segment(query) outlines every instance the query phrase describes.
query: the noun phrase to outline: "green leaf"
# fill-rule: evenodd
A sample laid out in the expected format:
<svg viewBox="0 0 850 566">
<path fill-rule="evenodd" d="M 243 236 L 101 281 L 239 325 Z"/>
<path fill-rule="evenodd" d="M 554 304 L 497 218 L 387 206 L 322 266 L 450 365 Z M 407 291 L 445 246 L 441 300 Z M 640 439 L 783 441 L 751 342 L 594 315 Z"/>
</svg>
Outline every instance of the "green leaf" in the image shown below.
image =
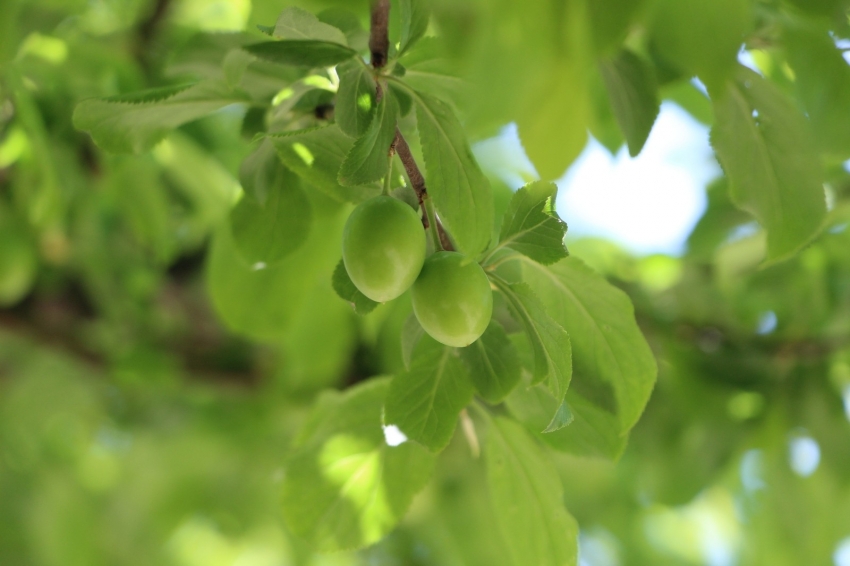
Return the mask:
<svg viewBox="0 0 850 566">
<path fill-rule="evenodd" d="M 573 388 L 568 392 L 565 402 L 570 409 L 573 418 L 569 425 L 555 431 L 540 435 L 541 439 L 549 446 L 557 450 L 575 455 L 602 458 L 614 461 L 618 460 L 625 449 L 629 435 L 621 433 L 619 420 L 617 415 L 601 407 L 580 394 Z"/>
<path fill-rule="evenodd" d="M 648 63 L 630 51 L 623 49 L 614 59 L 603 61 L 600 65 L 600 70 L 608 91 L 614 115 L 627 141 L 630 155 L 633 157 L 639 154 L 647 139 L 660 109 L 657 84 L 653 69 Z"/>
<path fill-rule="evenodd" d="M 425 332 L 415 315 L 412 312 L 407 318 L 402 328 L 401 339 L 402 360 L 405 367 L 409 369 L 414 350 L 419 341 L 425 334 Z"/>
<path fill-rule="evenodd" d="M 557 54 L 536 64 L 533 80 L 525 88 L 529 92 L 523 96 L 523 103 L 516 120 L 521 142 L 528 156 L 542 180 L 553 180 L 561 177 L 587 144 L 587 130 L 590 123 L 591 110 L 588 79 L 592 62 L 590 30 L 585 2 L 568 2 L 559 16 L 565 24 L 558 30 L 563 41 L 557 43 Z"/>
<path fill-rule="evenodd" d="M 319 281 L 326 281 L 339 257 L 339 244 L 345 217 L 337 212 L 328 219 L 323 211 L 313 206 L 313 225 L 304 244 L 275 265 L 260 268 L 245 261 L 236 248 L 229 227 L 225 224 L 214 234 L 206 266 L 206 278 L 207 290 L 217 314 L 228 329 L 261 341 L 279 343 L 307 308 L 305 302 Z M 329 300 L 333 301 L 332 291 L 328 288 Z"/>
<path fill-rule="evenodd" d="M 778 88 L 748 69 L 740 66 L 734 82 L 729 82 L 724 90 L 713 95 L 716 121 L 711 133 L 711 142 L 729 180 L 732 200 L 739 207 L 754 215 L 767 232 L 767 262 L 775 262 L 787 259 L 812 240 L 820 230 L 825 219 L 826 209 L 822 169 L 804 118 L 796 107 Z"/>
<path fill-rule="evenodd" d="M 252 44 L 242 47 L 248 52 L 258 57 L 278 64 L 308 67 L 326 67 L 335 65 L 354 57 L 357 53 L 353 50 L 337 43 L 315 40 L 279 40 Z"/>
<path fill-rule="evenodd" d="M 345 34 L 348 46 L 359 52 L 364 51 L 368 48 L 369 32 L 363 29 L 359 17 L 353 12 L 340 8 L 328 8 L 317 14 L 317 16 L 320 21 L 333 26 L 339 29 Z"/>
<path fill-rule="evenodd" d="M 524 283 L 511 284 L 494 275 L 491 279 L 507 301 L 508 306 L 516 321 L 521 324 L 531 344 L 533 361 L 532 384 L 545 381 L 551 393 L 559 403 L 564 399 L 572 377 L 571 344 L 569 333 L 552 318 L 529 286 Z"/>
<path fill-rule="evenodd" d="M 520 387 L 509 396 L 506 401 L 508 406 L 517 419 L 531 428 L 534 432 L 546 434 L 562 429 L 573 422 L 574 417 L 566 401 L 558 402 L 552 395 L 541 383 L 530 387 Z"/>
<path fill-rule="evenodd" d="M 84 100 L 76 107 L 73 117 L 74 126 L 78 129 L 89 133 L 100 148 L 116 153 L 141 153 L 150 149 L 171 131 L 181 125 L 212 113 L 230 104 L 247 101 L 232 92 L 222 84 L 214 81 L 205 81 L 194 85 L 156 89 L 109 98 Z"/>
<path fill-rule="evenodd" d="M 351 280 L 344 266 L 344 262 L 340 260 L 334 271 L 332 279 L 333 288 L 340 298 L 351 304 L 357 314 L 366 315 L 376 308 L 379 304 L 362 294 L 357 288 Z"/>
<path fill-rule="evenodd" d="M 239 175 L 240 184 L 247 195 L 260 204 L 264 204 L 271 188 L 279 181 L 280 169 L 283 167 L 271 142 L 264 140 L 245 158 L 240 166 Z"/>
<path fill-rule="evenodd" d="M 435 38 L 424 38 L 416 46 L 405 54 L 403 60 L 403 66 L 398 62 L 394 68 L 394 73 L 403 73 L 404 83 L 418 92 L 422 92 L 441 99 L 450 101 L 459 99 L 464 95 L 465 85 L 459 74 L 457 61 L 447 56 L 444 44 Z"/>
<path fill-rule="evenodd" d="M 249 264 L 266 266 L 274 265 L 300 247 L 306 240 L 311 226 L 312 216 L 311 206 L 301 187 L 301 179 L 278 162 L 274 181 L 269 185 L 266 201 L 261 204 L 246 194 L 230 212 L 230 223 L 233 240 L 238 251 Z M 277 162 L 276 155 L 272 155 Z"/>
<path fill-rule="evenodd" d="M 320 88 L 307 90 L 303 95 L 301 95 L 291 109 L 294 112 L 300 112 L 312 114 L 316 114 L 316 109 L 323 106 L 332 107 L 336 93 Z"/>
<path fill-rule="evenodd" d="M 468 347 L 460 349 L 460 354 L 468 369 L 471 380 L 479 394 L 487 401 L 495 404 L 501 402 L 514 388 L 520 380 L 520 364 L 519 357 L 515 348 L 500 324 L 494 319 L 479 339 Z"/>
<path fill-rule="evenodd" d="M 408 371 L 395 377 L 391 383 L 385 406 L 385 423 L 396 425 L 410 439 L 420 443 L 436 453 L 447 446 L 453 435 L 460 411 L 472 400 L 473 388 L 465 369 L 457 356 L 455 349 L 443 345 L 424 335 L 415 347 Z"/>
<path fill-rule="evenodd" d="M 411 47 L 426 33 L 429 22 L 430 12 L 426 0 L 400 0 L 401 24 L 401 38 L 399 50 L 399 57 Z"/>
<path fill-rule="evenodd" d="M 355 143 L 343 162 L 339 171 L 338 179 L 340 184 L 346 186 L 358 186 L 378 181 L 388 174 L 390 162 L 389 157 L 389 150 L 395 138 L 399 111 L 397 102 L 391 91 L 386 90 L 376 108 L 375 113 L 367 130 Z"/>
<path fill-rule="evenodd" d="M 377 85 L 368 69 L 358 61 L 352 61 L 340 65 L 337 69 L 340 79 L 335 108 L 335 120 L 341 130 L 350 136 L 358 138 L 364 134 L 369 126 L 375 109 L 375 102 Z"/>
<path fill-rule="evenodd" d="M 310 184 L 336 200 L 341 202 L 348 201 L 356 203 L 378 195 L 381 189 L 379 184 L 357 187 L 342 187 L 336 178 L 343 162 L 353 147 L 353 141 L 334 124 L 321 127 L 270 135 L 269 137 L 275 146 L 283 163 L 298 174 Z"/>
<path fill-rule="evenodd" d="M 428 192 L 434 202 L 443 224 L 451 235 L 460 251 L 470 256 L 475 256 L 488 246 L 493 224 L 493 200 L 489 184 L 474 157 L 465 136 L 463 128 L 448 105 L 423 93 L 413 92 L 417 110 L 418 126 L 425 163 Z"/>
<path fill-rule="evenodd" d="M 612 285 L 577 258 L 569 257 L 547 268 L 517 255 L 523 266 L 523 279 L 539 296 L 546 313 L 569 332 L 572 348 L 572 357 L 575 369 L 575 384 L 600 380 L 613 388 L 621 433 L 629 430 L 638 420 L 648 400 L 654 386 L 657 369 L 654 357 L 635 321 L 633 307 L 627 295 Z"/>
<path fill-rule="evenodd" d="M 347 46 L 347 40 L 342 31 L 336 27 L 322 22 L 313 14 L 300 8 L 292 6 L 283 10 L 279 16 L 274 29 L 274 35 L 289 40 L 318 40 Z"/>
<path fill-rule="evenodd" d="M 568 254 L 563 242 L 567 229 L 566 223 L 558 217 L 554 209 L 557 187 L 553 182 L 535 182 L 519 189 L 512 198 L 503 220 L 499 244 L 496 249 L 503 247 L 509 247 L 543 264 L 551 264 L 567 256 Z"/>
<path fill-rule="evenodd" d="M 500 536 L 508 548 L 513 565 L 558 566 L 576 565 L 578 526 L 564 506 L 562 487 L 556 470 L 541 447 L 516 422 L 497 416 L 490 423 L 485 451 L 488 488 Z"/>
<path fill-rule="evenodd" d="M 425 486 L 433 471 L 434 457 L 417 445 L 409 442 L 393 447 L 386 445 L 382 429 L 381 412 L 389 384 L 387 379 L 374 379 L 331 397 L 326 396 L 318 403 L 300 439 L 299 445 L 287 464 L 281 490 L 283 515 L 290 529 L 318 550 L 331 551 L 364 547 L 377 541 L 391 531 L 406 512 L 415 494 Z"/>
<path fill-rule="evenodd" d="M 815 141 L 826 151 L 843 159 L 850 157 L 850 99 L 847 95 L 850 90 L 850 67 L 826 30 L 821 31 L 800 26 L 789 28 L 784 36 L 788 61 L 796 76 L 795 85 L 804 104 L 815 134 Z"/>
<path fill-rule="evenodd" d="M 692 0 L 685 2 L 678 0 L 657 0 L 651 25 L 651 35 L 653 46 L 663 60 L 671 63 L 686 73 L 698 75 L 710 90 L 720 87 L 733 73 L 737 60 L 737 54 L 746 34 L 752 26 L 750 3 L 744 0 Z"/>
</svg>

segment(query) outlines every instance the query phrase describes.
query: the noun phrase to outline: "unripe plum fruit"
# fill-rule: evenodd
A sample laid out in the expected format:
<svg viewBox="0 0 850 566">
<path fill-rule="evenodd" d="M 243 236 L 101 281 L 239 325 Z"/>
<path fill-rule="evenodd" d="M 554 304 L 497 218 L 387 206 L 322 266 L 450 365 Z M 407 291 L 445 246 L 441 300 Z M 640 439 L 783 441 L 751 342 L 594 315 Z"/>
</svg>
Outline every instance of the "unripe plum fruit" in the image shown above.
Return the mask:
<svg viewBox="0 0 850 566">
<path fill-rule="evenodd" d="M 379 302 L 389 301 L 403 294 L 415 281 L 423 265 L 426 251 L 426 235 L 419 216 L 408 204 L 388 196 L 378 196 L 364 202 L 357 206 L 349 217 L 344 228 L 342 246 L 343 261 L 348 275 L 358 290 L 370 299 Z"/>
<path fill-rule="evenodd" d="M 491 288 L 488 278 L 479 264 L 456 252 L 441 251 L 434 254 L 426 260 L 412 290 L 412 301 L 414 312 L 422 327 L 431 337 L 448 346 L 465 347 L 477 340 L 484 332 L 491 320 L 493 301 Z"/>
</svg>

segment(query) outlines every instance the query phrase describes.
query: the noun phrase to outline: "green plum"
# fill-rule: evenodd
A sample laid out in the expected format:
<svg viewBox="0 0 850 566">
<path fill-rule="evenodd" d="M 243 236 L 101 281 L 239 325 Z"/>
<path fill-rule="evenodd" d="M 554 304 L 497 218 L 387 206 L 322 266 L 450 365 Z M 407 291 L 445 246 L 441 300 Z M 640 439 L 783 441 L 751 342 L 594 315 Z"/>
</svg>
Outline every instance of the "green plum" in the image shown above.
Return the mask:
<svg viewBox="0 0 850 566">
<path fill-rule="evenodd" d="M 397 298 L 411 286 L 419 274 L 425 260 L 426 248 L 426 236 L 420 217 L 408 204 L 388 196 L 377 196 L 358 205 L 347 220 L 343 234 L 342 253 L 346 271 L 357 289 L 367 297 L 377 302 L 384 302 Z"/>
<path fill-rule="evenodd" d="M 448 346 L 465 347 L 477 340 L 484 332 L 491 319 L 493 303 L 492 293 L 489 281 L 480 265 L 459 253 L 442 251 L 434 254 L 426 260 L 412 290 L 412 304 L 417 318 L 425 331 L 436 340 Z"/>
</svg>

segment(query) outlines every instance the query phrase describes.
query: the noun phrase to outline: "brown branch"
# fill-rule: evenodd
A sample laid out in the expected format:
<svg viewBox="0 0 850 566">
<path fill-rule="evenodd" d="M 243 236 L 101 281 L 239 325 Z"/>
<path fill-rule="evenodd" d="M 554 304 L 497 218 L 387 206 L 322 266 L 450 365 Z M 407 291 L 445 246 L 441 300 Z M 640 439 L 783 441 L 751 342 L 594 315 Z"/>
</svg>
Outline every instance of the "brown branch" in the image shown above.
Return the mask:
<svg viewBox="0 0 850 566">
<path fill-rule="evenodd" d="M 390 0 L 374 0 L 371 15 L 371 24 L 369 46 L 371 53 L 371 64 L 376 69 L 384 67 L 388 61 L 389 43 L 389 20 Z"/>
<path fill-rule="evenodd" d="M 409 146 L 399 129 L 397 128 L 394 143 L 395 149 L 404 167 L 413 189 L 417 196 L 420 206 L 423 202 L 427 195 L 425 180 L 413 156 Z"/>
<path fill-rule="evenodd" d="M 423 212 L 423 224 L 426 229 L 429 228 L 428 217 L 425 211 L 425 206 L 424 202 L 428 195 L 425 180 L 413 156 L 409 146 L 399 128 L 396 128 L 396 136 L 391 151 L 394 150 L 398 155 L 404 167 L 413 189 Z M 444 249 L 450 251 L 455 250 L 446 232 L 441 223 L 437 219 L 437 229 L 441 244 Z"/>
</svg>

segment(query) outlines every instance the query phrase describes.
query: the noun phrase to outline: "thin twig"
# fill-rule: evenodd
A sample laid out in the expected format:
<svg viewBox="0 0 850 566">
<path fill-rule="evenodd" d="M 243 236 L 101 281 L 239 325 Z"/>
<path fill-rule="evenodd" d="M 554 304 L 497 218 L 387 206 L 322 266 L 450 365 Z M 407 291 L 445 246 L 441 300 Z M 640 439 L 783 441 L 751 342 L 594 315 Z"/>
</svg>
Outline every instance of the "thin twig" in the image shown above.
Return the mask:
<svg viewBox="0 0 850 566">
<path fill-rule="evenodd" d="M 389 43 L 389 20 L 390 0 L 375 0 L 373 4 L 371 15 L 371 24 L 369 46 L 371 53 L 371 64 L 376 69 L 384 67 L 388 61 Z"/>
</svg>

